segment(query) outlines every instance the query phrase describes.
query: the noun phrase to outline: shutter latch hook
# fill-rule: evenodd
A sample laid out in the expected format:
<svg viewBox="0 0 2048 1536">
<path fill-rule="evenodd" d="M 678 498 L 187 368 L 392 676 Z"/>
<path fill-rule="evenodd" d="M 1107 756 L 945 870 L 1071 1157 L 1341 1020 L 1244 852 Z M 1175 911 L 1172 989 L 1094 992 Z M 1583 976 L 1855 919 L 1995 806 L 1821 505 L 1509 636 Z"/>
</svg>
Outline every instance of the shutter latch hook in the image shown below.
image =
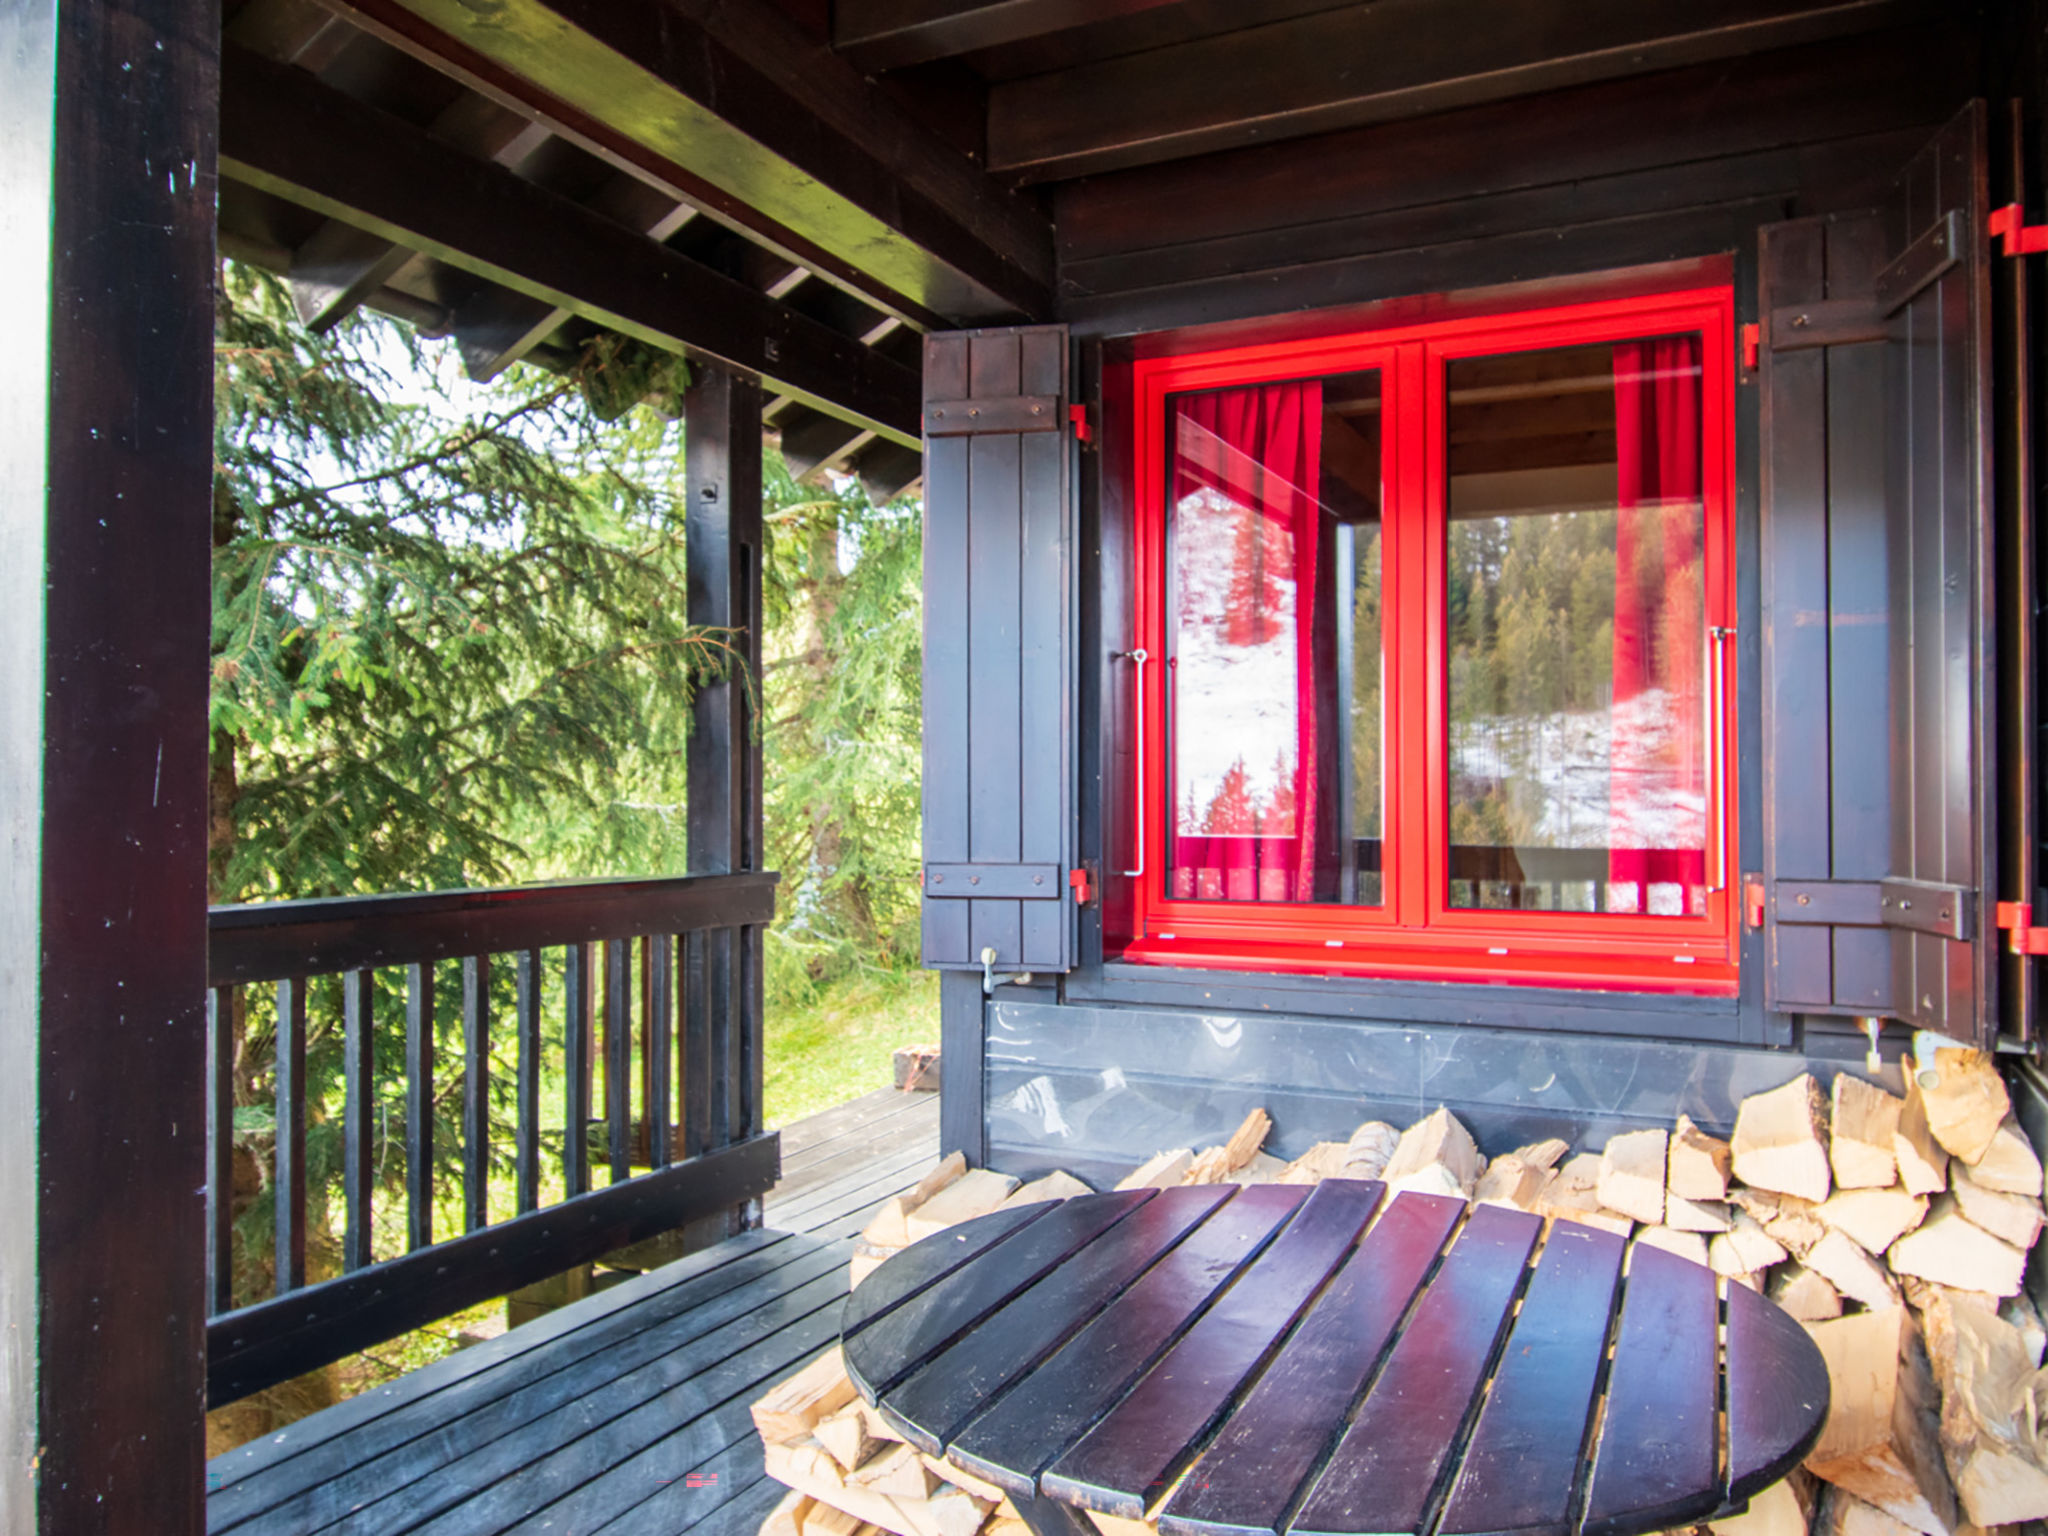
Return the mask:
<svg viewBox="0 0 2048 1536">
<path fill-rule="evenodd" d="M 992 945 L 982 948 L 980 955 L 983 972 L 983 988 L 985 997 L 993 996 L 997 986 L 1005 984 L 1030 984 L 1033 979 L 1032 973 L 1026 972 L 998 975 L 994 969 L 997 958 L 997 951 Z"/>
</svg>

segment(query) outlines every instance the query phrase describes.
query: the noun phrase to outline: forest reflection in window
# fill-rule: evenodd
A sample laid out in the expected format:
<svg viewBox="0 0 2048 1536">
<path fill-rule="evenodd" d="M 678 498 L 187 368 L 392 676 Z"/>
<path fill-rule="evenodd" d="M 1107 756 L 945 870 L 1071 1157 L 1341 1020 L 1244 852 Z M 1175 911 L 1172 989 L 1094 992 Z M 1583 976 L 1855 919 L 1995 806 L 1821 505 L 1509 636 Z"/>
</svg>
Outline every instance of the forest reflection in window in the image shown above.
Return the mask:
<svg viewBox="0 0 2048 1536">
<path fill-rule="evenodd" d="M 1383 825 L 1381 579 L 1381 385 L 1376 370 L 1331 378 L 1290 381 L 1179 396 L 1171 407 L 1172 779 L 1169 892 L 1176 899 L 1380 905 Z"/>
<path fill-rule="evenodd" d="M 1695 916 L 1705 912 L 1707 822 L 1703 693 L 1705 641 L 1700 339 L 1684 336 L 1454 360 L 1447 365 L 1449 904 L 1456 907 Z"/>
</svg>

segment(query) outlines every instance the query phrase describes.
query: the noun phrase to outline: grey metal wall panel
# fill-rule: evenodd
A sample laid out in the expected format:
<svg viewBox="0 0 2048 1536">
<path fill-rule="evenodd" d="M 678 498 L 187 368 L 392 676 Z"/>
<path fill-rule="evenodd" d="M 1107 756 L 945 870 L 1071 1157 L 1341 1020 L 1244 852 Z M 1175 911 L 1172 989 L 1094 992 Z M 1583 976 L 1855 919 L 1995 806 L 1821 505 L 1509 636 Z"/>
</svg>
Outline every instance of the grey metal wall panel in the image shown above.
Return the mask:
<svg viewBox="0 0 2048 1536">
<path fill-rule="evenodd" d="M 923 957 L 929 967 L 979 969 L 984 951 L 1005 971 L 1062 972 L 1072 964 L 1076 909 L 1065 877 L 1074 860 L 1073 519 L 1066 412 L 1067 334 L 1061 326 L 937 334 L 926 345 L 926 399 L 947 402 L 948 432 L 927 442 L 926 537 L 925 859 Z M 941 893 L 932 880 L 940 865 L 1007 866 L 1025 880 L 1054 868 L 1058 886 L 1037 899 Z M 960 426 L 976 407 L 1021 398 L 1052 400 L 1057 409 L 1020 431 L 1021 409 L 989 409 L 990 429 Z M 990 890 L 1016 890 L 1016 881 L 997 879 Z"/>
</svg>

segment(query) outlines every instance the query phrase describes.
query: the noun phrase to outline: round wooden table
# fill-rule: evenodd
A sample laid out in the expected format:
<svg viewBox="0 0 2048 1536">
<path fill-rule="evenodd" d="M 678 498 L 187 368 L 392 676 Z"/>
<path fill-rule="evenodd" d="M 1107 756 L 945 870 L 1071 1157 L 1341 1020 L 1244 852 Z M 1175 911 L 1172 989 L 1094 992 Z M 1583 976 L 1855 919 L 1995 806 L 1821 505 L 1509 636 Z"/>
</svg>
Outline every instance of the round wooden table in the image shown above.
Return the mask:
<svg viewBox="0 0 2048 1536">
<path fill-rule="evenodd" d="M 1110 1193 L 998 1212 L 927 1238 L 883 1263 L 847 1301 L 841 1332 L 855 1385 L 911 1443 L 1003 1488 L 1043 1536 L 1085 1530 L 1073 1507 L 1137 1519 L 1156 1511 L 1166 1536 L 1544 1533 L 1626 1536 L 1693 1522 L 1741 1505 L 1796 1465 L 1818 1436 L 1829 1408 L 1827 1367 L 1806 1333 L 1770 1301 L 1680 1256 L 1638 1245 L 1605 1231 L 1510 1210 L 1408 1192 L 1385 1204 L 1382 1183 L 1332 1179 L 1314 1187 L 1225 1185 Z"/>
</svg>

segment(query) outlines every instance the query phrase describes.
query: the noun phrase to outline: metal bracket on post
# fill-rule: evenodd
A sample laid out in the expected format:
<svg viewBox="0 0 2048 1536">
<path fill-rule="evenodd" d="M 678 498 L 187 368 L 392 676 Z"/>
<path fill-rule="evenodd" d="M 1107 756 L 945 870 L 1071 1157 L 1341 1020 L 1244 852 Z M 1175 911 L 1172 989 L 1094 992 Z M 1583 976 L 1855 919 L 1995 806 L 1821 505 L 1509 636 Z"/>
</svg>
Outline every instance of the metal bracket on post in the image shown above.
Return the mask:
<svg viewBox="0 0 2048 1536">
<path fill-rule="evenodd" d="M 983 974 L 983 991 L 985 997 L 993 997 L 996 987 L 1005 984 L 1029 984 L 1034 980 L 1031 972 L 997 974 L 994 969 L 998 951 L 992 946 L 986 946 L 980 952 Z"/>
</svg>

